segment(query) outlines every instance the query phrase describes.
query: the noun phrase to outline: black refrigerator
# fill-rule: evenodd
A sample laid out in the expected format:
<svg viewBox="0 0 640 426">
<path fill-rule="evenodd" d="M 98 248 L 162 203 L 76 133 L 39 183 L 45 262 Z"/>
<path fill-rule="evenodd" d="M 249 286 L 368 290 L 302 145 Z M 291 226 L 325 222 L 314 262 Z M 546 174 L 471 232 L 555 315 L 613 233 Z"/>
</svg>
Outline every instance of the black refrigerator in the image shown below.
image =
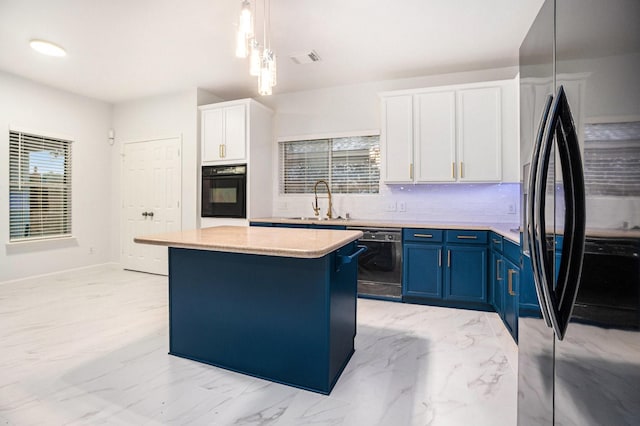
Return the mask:
<svg viewBox="0 0 640 426">
<path fill-rule="evenodd" d="M 519 306 L 518 425 L 640 425 L 640 0 L 546 0 L 520 48 L 520 144 L 522 195 L 522 279 Z M 528 301 L 526 295 L 527 283 L 533 288 Z"/>
</svg>

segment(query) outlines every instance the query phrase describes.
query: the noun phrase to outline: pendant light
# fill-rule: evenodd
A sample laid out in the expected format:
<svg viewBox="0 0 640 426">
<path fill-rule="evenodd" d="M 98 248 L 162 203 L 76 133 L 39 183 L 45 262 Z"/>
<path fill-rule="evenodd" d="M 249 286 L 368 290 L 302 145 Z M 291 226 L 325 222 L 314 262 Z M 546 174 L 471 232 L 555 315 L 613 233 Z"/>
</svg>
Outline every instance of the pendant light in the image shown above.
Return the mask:
<svg viewBox="0 0 640 426">
<path fill-rule="evenodd" d="M 276 57 L 270 46 L 270 0 L 263 0 L 263 42 L 262 47 L 259 43 L 254 30 L 254 14 L 252 14 L 252 8 L 249 0 L 242 0 L 241 9 L 236 38 L 236 57 L 245 58 L 249 57 L 249 71 L 250 75 L 258 77 L 258 93 L 261 95 L 272 95 L 272 88 L 276 83 Z"/>
<path fill-rule="evenodd" d="M 236 36 L 236 56 L 240 58 L 245 58 L 248 56 L 249 48 L 249 40 L 253 38 L 254 33 L 253 14 L 251 8 L 251 3 L 247 0 L 242 0 L 240 15 L 239 17 L 238 28 Z"/>
</svg>

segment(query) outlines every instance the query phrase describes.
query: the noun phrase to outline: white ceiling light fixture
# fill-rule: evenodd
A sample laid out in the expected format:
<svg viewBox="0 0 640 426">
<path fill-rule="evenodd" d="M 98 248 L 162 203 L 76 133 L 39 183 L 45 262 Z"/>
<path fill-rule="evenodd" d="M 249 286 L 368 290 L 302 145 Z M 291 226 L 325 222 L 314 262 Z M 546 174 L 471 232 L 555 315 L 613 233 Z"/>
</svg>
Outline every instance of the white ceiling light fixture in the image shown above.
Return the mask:
<svg viewBox="0 0 640 426">
<path fill-rule="evenodd" d="M 241 9 L 238 24 L 238 30 L 236 36 L 236 56 L 240 58 L 246 58 L 249 53 L 249 47 L 250 41 L 254 35 L 253 27 L 254 28 L 252 8 L 251 3 L 247 0 L 242 0 Z"/>
<path fill-rule="evenodd" d="M 50 42 L 44 40 L 38 39 L 32 39 L 30 42 L 30 47 L 34 50 L 42 54 L 49 56 L 58 57 L 63 57 L 67 55 L 65 49 L 60 46 Z"/>
<path fill-rule="evenodd" d="M 272 87 L 276 85 L 276 58 L 275 53 L 271 50 L 270 39 L 270 0 L 263 0 L 263 44 L 261 46 L 257 38 L 254 27 L 254 18 L 251 14 L 251 3 L 247 0 L 242 0 L 240 17 L 236 42 L 236 56 L 243 58 L 250 57 L 249 70 L 250 75 L 258 77 L 258 91 L 260 95 L 272 95 Z"/>
</svg>

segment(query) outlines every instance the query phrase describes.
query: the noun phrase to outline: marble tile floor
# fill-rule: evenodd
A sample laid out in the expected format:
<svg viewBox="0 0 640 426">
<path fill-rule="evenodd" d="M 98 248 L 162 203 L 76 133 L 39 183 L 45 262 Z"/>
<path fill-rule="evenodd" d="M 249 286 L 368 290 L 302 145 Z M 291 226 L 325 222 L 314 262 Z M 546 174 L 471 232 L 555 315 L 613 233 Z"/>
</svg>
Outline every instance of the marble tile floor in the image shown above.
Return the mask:
<svg viewBox="0 0 640 426">
<path fill-rule="evenodd" d="M 168 355 L 167 277 L 124 271 L 112 265 L 92 268 L 0 284 L 0 424 L 19 425 L 308 425 L 516 425 L 517 349 L 496 313 L 489 313 L 359 299 L 356 351 L 329 397 L 251 377 Z"/>
</svg>

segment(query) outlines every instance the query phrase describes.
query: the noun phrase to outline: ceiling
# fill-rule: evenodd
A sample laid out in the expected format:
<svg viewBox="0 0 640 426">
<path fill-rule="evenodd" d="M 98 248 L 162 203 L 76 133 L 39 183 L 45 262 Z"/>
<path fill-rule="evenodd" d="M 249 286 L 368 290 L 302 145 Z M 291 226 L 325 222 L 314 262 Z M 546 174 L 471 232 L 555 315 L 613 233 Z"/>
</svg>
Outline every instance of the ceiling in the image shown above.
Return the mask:
<svg viewBox="0 0 640 426">
<path fill-rule="evenodd" d="M 235 58 L 235 33 L 241 0 L 0 0 L 0 70 L 71 92 L 113 103 L 198 87 L 206 89 L 225 99 L 258 97 L 256 79 L 248 75 L 248 60 Z M 278 60 L 278 84 L 274 89 L 274 94 L 363 82 L 385 80 L 516 65 L 519 46 L 544 0 L 379 0 L 271 0 L 272 46 Z M 45 57 L 31 50 L 27 42 L 34 38 L 46 39 L 62 46 L 69 52 L 66 58 Z M 288 56 L 313 49 L 322 57 L 319 63 L 296 65 Z M 263 2 L 258 0 L 258 16 L 261 26 Z"/>
</svg>

